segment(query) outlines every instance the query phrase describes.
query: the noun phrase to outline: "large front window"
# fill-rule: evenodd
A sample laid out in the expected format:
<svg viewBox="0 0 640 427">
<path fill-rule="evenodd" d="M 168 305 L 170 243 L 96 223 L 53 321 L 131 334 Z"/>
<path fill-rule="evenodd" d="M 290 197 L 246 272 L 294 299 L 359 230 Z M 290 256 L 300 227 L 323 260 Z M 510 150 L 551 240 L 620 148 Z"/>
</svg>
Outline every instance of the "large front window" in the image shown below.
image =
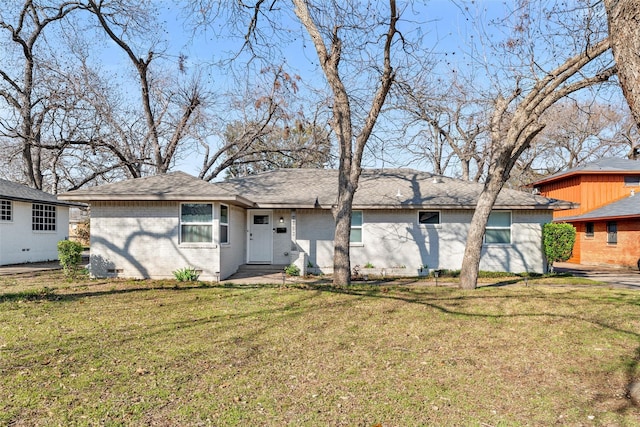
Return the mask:
<svg viewBox="0 0 640 427">
<path fill-rule="evenodd" d="M 353 211 L 352 216 L 350 236 L 350 243 L 354 243 L 358 244 L 363 242 L 362 236 L 363 220 L 363 215 L 362 211 Z"/>
<path fill-rule="evenodd" d="M 507 244 L 511 243 L 511 212 L 507 211 L 496 211 L 491 213 L 488 219 L 485 234 L 485 243 L 490 244 Z"/>
<path fill-rule="evenodd" d="M 32 231 L 56 231 L 56 207 L 51 205 L 40 204 L 34 203 L 32 206 Z"/>
<path fill-rule="evenodd" d="M 181 214 L 180 218 L 181 226 L 181 243 L 211 243 L 213 240 L 213 204 L 208 204 L 186 203 L 181 205 Z"/>
</svg>

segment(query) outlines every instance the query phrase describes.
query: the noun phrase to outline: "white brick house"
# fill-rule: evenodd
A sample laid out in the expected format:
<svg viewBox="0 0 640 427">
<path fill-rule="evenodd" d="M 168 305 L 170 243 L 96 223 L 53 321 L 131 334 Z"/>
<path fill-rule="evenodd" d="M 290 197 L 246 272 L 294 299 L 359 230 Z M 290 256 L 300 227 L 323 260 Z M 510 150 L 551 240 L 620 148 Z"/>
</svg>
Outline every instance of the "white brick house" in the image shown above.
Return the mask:
<svg viewBox="0 0 640 427">
<path fill-rule="evenodd" d="M 308 268 L 327 273 L 332 270 L 334 225 L 331 209 L 337 195 L 337 170 L 284 169 L 218 183 L 208 183 L 181 172 L 138 179 L 65 193 L 59 198 L 91 203 L 91 271 L 96 276 L 170 278 L 176 269 L 191 266 L 201 271 L 201 280 L 223 279 L 234 273 L 241 264 L 297 264 L 303 272 Z M 401 275 L 418 275 L 420 268 L 457 269 L 461 267 L 468 228 L 482 185 L 406 169 L 363 171 L 353 205 L 351 265 L 373 265 Z M 552 210 L 568 208 L 571 204 L 505 188 L 499 197 L 488 224 L 480 267 L 483 270 L 545 272 L 541 234 L 542 224 L 552 221 Z"/>
<path fill-rule="evenodd" d="M 69 232 L 69 206 L 76 204 L 58 201 L 55 196 L 42 191 L 30 188 L 24 185 L 0 179 L 0 265 L 4 265 L 54 260 L 58 259 L 57 246 L 58 241 L 68 238 Z"/>
</svg>

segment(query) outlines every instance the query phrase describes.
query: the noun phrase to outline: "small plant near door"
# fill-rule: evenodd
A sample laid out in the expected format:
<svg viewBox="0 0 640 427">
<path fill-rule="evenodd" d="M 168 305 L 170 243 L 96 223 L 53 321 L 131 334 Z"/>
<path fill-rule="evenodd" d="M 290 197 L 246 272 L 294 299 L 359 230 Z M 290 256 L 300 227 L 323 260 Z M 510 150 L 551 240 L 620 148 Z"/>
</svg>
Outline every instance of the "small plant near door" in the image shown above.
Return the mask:
<svg viewBox="0 0 640 427">
<path fill-rule="evenodd" d="M 299 276 L 300 274 L 300 268 L 293 264 L 289 264 L 284 270 L 285 273 L 290 276 Z"/>
<path fill-rule="evenodd" d="M 191 282 L 198 281 L 199 275 L 198 271 L 193 267 L 186 267 L 173 271 L 173 274 L 177 281 L 182 282 Z"/>
</svg>

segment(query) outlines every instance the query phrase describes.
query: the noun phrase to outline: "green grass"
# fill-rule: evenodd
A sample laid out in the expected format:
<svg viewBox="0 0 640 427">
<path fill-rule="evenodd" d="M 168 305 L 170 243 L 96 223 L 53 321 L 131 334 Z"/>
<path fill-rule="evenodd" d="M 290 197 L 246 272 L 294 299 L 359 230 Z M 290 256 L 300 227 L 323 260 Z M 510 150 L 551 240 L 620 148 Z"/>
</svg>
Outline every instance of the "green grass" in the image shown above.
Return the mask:
<svg viewBox="0 0 640 427">
<path fill-rule="evenodd" d="M 640 412 L 625 396 L 627 383 L 640 376 L 640 293 L 575 282 L 571 278 L 531 280 L 528 285 L 485 286 L 471 292 L 425 282 L 417 285 L 359 285 L 337 289 L 325 285 L 259 286 L 185 284 L 174 281 L 89 281 L 70 283 L 54 272 L 30 277 L 0 278 L 0 425 L 379 425 L 637 425 Z"/>
</svg>

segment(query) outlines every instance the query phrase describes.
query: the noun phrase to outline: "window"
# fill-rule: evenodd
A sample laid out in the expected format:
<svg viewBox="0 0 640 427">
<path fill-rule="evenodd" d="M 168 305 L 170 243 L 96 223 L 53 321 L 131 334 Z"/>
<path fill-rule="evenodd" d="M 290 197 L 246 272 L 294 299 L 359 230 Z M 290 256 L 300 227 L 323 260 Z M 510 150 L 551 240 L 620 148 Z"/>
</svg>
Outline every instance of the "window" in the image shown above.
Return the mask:
<svg viewBox="0 0 640 427">
<path fill-rule="evenodd" d="M 607 222 L 607 243 L 612 244 L 617 244 L 617 222 Z"/>
<path fill-rule="evenodd" d="M 435 225 L 440 224 L 440 212 L 436 211 L 418 211 L 418 220 L 419 224 L 430 225 Z"/>
<path fill-rule="evenodd" d="M 0 200 L 0 221 L 12 221 L 12 202 L 7 200 Z"/>
<path fill-rule="evenodd" d="M 56 231 L 56 207 L 51 205 L 39 204 L 34 203 L 32 206 L 32 231 Z"/>
<path fill-rule="evenodd" d="M 589 238 L 593 238 L 594 236 L 594 223 L 592 222 L 587 222 L 585 225 L 585 236 Z"/>
<path fill-rule="evenodd" d="M 491 213 L 488 219 L 485 234 L 485 243 L 490 244 L 507 244 L 511 243 L 511 212 L 506 211 L 497 211 Z"/>
<path fill-rule="evenodd" d="M 213 218 L 213 214 L 212 204 L 204 204 L 186 203 L 181 205 L 181 214 L 180 218 L 181 226 L 180 230 L 181 234 L 181 243 L 212 243 Z"/>
<path fill-rule="evenodd" d="M 229 207 L 226 205 L 220 205 L 220 244 L 229 244 Z"/>
<path fill-rule="evenodd" d="M 640 175 L 636 175 L 634 176 L 625 176 L 624 179 L 624 185 L 627 186 L 640 186 Z"/>
<path fill-rule="evenodd" d="M 350 236 L 350 243 L 363 243 L 362 237 L 363 219 L 363 211 L 353 211 L 352 216 Z"/>
</svg>

